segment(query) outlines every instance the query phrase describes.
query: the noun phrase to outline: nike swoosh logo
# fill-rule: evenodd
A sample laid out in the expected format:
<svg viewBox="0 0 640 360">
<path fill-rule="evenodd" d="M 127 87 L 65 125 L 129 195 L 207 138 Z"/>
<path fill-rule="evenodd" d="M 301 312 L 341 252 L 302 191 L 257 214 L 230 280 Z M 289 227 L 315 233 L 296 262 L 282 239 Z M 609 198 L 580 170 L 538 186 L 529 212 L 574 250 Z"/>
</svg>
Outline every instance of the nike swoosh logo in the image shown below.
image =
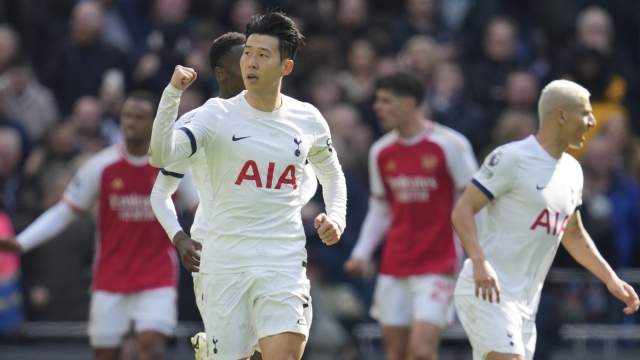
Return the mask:
<svg viewBox="0 0 640 360">
<path fill-rule="evenodd" d="M 547 187 L 545 186 L 539 187 L 541 186 L 536 185 L 536 189 L 538 190 L 542 190 L 543 189 Z"/>
<path fill-rule="evenodd" d="M 305 325 L 304 321 L 301 319 L 300 318 L 297 322 L 297 324 L 301 325 Z"/>
<path fill-rule="evenodd" d="M 244 139 L 252 137 L 250 136 L 240 137 L 236 138 L 238 137 L 235 137 L 235 133 L 232 137 L 232 141 L 238 141 Z"/>
</svg>

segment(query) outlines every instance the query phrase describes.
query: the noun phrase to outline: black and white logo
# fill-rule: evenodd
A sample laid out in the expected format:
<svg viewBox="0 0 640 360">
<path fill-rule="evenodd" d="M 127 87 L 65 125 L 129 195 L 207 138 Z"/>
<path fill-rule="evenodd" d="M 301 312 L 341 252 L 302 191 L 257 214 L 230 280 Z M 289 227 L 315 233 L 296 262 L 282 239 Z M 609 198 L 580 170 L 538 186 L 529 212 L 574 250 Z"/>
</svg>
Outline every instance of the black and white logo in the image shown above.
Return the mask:
<svg viewBox="0 0 640 360">
<path fill-rule="evenodd" d="M 299 147 L 302 142 L 302 140 L 298 140 L 295 136 L 294 138 L 294 142 L 297 146 L 298 148 L 294 151 L 294 155 L 297 157 L 299 157 L 301 153 Z"/>
</svg>

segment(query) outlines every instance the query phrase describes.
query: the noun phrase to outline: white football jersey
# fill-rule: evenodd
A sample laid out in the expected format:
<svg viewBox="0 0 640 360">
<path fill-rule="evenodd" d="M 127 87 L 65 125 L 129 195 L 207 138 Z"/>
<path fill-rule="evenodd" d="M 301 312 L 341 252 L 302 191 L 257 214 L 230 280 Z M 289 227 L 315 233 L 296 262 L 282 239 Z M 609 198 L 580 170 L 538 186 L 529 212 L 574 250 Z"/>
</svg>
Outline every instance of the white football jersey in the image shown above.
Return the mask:
<svg viewBox="0 0 640 360">
<path fill-rule="evenodd" d="M 305 237 L 300 214 L 303 203 L 300 184 L 306 162 L 310 162 L 323 188 L 328 216 L 344 229 L 346 209 L 346 188 L 342 171 L 331 142 L 328 125 L 315 107 L 283 95 L 283 105 L 277 110 L 269 113 L 256 110 L 247 103 L 244 92 L 231 99 L 211 99 L 195 111 L 175 133 L 161 117 L 168 114 L 179 99 L 180 91 L 168 85 L 163 95 L 154 126 L 155 140 L 162 139 L 164 146 L 152 146 L 152 151 L 162 151 L 164 162 L 170 164 L 203 152 L 206 160 L 213 201 L 203 203 L 204 218 L 209 222 L 206 245 L 203 249 L 200 273 L 233 273 L 257 269 L 291 271 L 306 262 Z"/>
<path fill-rule="evenodd" d="M 499 147 L 489 154 L 472 181 L 477 186 L 490 198 L 479 241 L 489 262 L 496 272 L 502 293 L 502 301 L 514 301 L 524 317 L 534 319 L 536 314 L 543 283 L 555 255 L 569 218 L 582 204 L 583 175 L 580 165 L 571 155 L 564 152 L 560 160 L 555 159 L 544 150 L 533 135 L 523 140 Z M 454 293 L 462 295 L 474 294 L 473 263 L 466 259 Z"/>
<path fill-rule="evenodd" d="M 172 176 L 182 178 L 189 169 L 193 178 L 193 183 L 200 199 L 200 203 L 195 213 L 194 220 L 190 232 L 190 236 L 194 239 L 200 242 L 206 241 L 207 233 L 207 229 L 211 222 L 207 217 L 207 213 L 203 209 L 210 209 L 213 205 L 213 194 L 210 183 L 208 165 L 203 151 L 198 151 L 187 159 L 172 164 L 161 170 L 161 173 L 166 176 Z M 195 110 L 185 114 L 175 122 L 174 129 L 179 129 L 194 115 Z"/>
</svg>

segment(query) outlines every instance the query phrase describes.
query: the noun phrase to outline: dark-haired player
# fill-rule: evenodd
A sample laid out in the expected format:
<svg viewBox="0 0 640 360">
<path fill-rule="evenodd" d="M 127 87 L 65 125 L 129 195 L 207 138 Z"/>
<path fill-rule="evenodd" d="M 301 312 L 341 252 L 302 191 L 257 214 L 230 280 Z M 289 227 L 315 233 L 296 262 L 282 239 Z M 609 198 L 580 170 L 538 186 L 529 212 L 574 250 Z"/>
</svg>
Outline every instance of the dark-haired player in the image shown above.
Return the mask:
<svg viewBox="0 0 640 360">
<path fill-rule="evenodd" d="M 199 250 L 205 241 L 209 223 L 205 216 L 204 209 L 210 208 L 214 205 L 213 192 L 208 181 L 208 167 L 204 152 L 200 151 L 188 159 L 171 165 L 161 171 L 151 195 L 151 203 L 156 216 L 182 255 L 188 258 L 190 252 Z M 209 51 L 210 65 L 217 79 L 220 89 L 220 98 L 228 99 L 237 95 L 245 89 L 240 69 L 239 61 L 244 49 L 246 38 L 244 34 L 236 33 L 228 33 L 221 36 L 214 41 Z M 178 187 L 188 167 L 191 172 L 202 203 L 196 212 L 190 234 L 191 238 L 183 231 L 178 221 L 174 204 L 171 197 Z M 300 191 L 305 205 L 315 193 L 317 188 L 317 181 L 310 165 L 306 165 Z M 198 333 L 191 340 L 197 360 L 206 360 L 206 338 L 205 333 Z M 199 273 L 191 264 L 185 262 L 185 267 L 193 272 L 194 290 L 198 307 L 201 312 L 202 296 L 200 292 Z M 193 111 L 182 116 L 174 125 L 174 129 L 181 128 L 193 115 Z"/>
<path fill-rule="evenodd" d="M 304 40 L 292 20 L 281 14 L 271 12 L 254 16 L 247 26 L 247 38 L 240 65 L 246 91 L 230 99 L 212 99 L 196 110 L 184 126 L 174 131 L 173 126 L 180 95 L 196 78 L 194 70 L 177 66 L 170 84 L 164 91 L 153 131 L 150 157 L 151 165 L 164 167 L 188 158 L 199 151 L 204 152 L 209 168 L 209 177 L 215 201 L 213 207 L 204 210 L 210 225 L 201 259 L 194 251 L 186 262 L 199 267 L 208 358 L 227 360 L 247 359 L 258 348 L 265 360 L 301 359 L 311 320 L 309 282 L 306 276 L 306 260 L 305 239 L 300 213 L 303 202 L 300 187 L 300 179 L 307 161 L 311 164 L 323 188 L 327 214 L 320 214 L 315 220 L 321 240 L 328 245 L 338 242 L 345 225 L 346 203 L 346 188 L 342 171 L 331 142 L 329 128 L 317 109 L 280 93 L 282 78 L 293 70 L 293 58 Z"/>
<path fill-rule="evenodd" d="M 391 131 L 375 143 L 370 150 L 370 181 L 371 193 L 370 206 L 357 243 L 350 258 L 345 264 L 345 270 L 352 275 L 361 276 L 368 272 L 370 259 L 380 242 L 386 237 L 371 313 L 382 326 L 386 353 L 389 360 L 419 359 L 437 360 L 441 331 L 453 320 L 453 303 L 454 275 L 458 267 L 461 253 L 456 241 L 450 218 L 455 199 L 469 182 L 478 166 L 468 140 L 459 133 L 424 118 L 419 107 L 424 97 L 423 83 L 411 74 L 399 73 L 378 79 L 374 111 L 384 128 Z"/>
<path fill-rule="evenodd" d="M 137 337 L 139 359 L 164 359 L 166 336 L 171 335 L 177 320 L 176 303 L 177 293 L 176 252 L 153 213 L 149 199 L 153 185 L 158 175 L 158 170 L 149 165 L 147 156 L 154 117 L 158 103 L 157 96 L 144 92 L 135 92 L 126 97 L 119 121 L 126 142 L 109 147 L 93 157 L 78 171 L 59 203 L 48 210 L 14 239 L 0 239 L 0 249 L 21 252 L 25 252 L 58 235 L 77 218 L 79 213 L 90 211 L 97 205 L 98 219 L 97 247 L 89 322 L 89 336 L 96 360 L 118 360 L 124 337 L 129 333 L 132 323 Z M 191 206 L 197 206 L 197 194 L 188 190 L 192 187 L 186 186 L 178 193 Z"/>
</svg>

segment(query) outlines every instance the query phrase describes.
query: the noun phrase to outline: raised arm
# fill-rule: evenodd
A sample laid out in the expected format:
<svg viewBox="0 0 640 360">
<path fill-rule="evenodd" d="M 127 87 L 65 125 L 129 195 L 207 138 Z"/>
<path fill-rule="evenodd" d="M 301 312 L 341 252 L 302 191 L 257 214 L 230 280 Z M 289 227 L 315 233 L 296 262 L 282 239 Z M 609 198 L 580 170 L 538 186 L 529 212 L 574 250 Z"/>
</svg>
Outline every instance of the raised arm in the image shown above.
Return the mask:
<svg viewBox="0 0 640 360">
<path fill-rule="evenodd" d="M 624 311 L 625 314 L 629 315 L 637 311 L 640 306 L 640 301 L 634 289 L 628 284 L 620 279 L 615 273 L 606 261 L 600 254 L 591 238 L 584 228 L 581 218 L 579 210 L 576 210 L 570 218 L 561 240 L 562 244 L 574 259 L 606 284 L 609 291 L 615 296 L 626 304 Z"/>
<path fill-rule="evenodd" d="M 169 85 L 165 89 L 162 95 L 155 120 L 154 119 L 153 129 L 149 151 L 149 161 L 152 166 L 159 168 L 165 168 L 170 164 L 187 158 L 193 154 L 197 149 L 195 136 L 189 129 L 183 128 L 174 131 L 174 123 L 177 117 L 178 109 L 181 93 L 196 80 L 197 75 L 193 69 L 187 68 L 177 65 L 175 69 Z"/>
</svg>

